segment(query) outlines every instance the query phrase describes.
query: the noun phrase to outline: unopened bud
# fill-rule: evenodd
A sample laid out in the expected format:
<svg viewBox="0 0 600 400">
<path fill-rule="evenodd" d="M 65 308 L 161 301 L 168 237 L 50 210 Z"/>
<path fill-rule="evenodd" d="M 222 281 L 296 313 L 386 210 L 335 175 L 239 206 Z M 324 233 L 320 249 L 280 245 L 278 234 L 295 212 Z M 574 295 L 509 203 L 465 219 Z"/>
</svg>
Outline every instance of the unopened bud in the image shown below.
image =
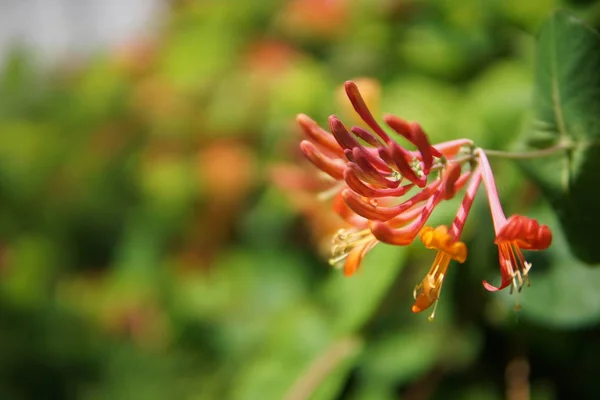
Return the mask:
<svg viewBox="0 0 600 400">
<path fill-rule="evenodd" d="M 365 77 L 361 77 L 353 80 L 358 88 L 366 106 L 374 115 L 378 115 L 380 109 L 381 87 L 378 81 L 374 79 Z M 353 125 L 359 126 L 364 128 L 368 128 L 368 125 L 364 122 L 362 117 L 356 112 L 354 107 L 348 97 L 344 85 L 341 85 L 337 91 L 336 98 L 338 106 L 345 118 L 347 118 L 351 121 Z"/>
</svg>

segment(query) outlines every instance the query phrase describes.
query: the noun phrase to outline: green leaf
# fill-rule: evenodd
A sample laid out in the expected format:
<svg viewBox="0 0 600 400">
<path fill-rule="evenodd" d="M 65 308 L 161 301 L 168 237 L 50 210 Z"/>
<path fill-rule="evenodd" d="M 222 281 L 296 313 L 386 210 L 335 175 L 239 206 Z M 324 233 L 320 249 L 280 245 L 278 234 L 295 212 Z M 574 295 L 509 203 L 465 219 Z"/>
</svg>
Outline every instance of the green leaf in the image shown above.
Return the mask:
<svg viewBox="0 0 600 400">
<path fill-rule="evenodd" d="M 243 364 L 239 374 L 231 386 L 232 392 L 230 398 L 235 400 L 266 399 L 282 399 L 299 384 L 297 380 L 302 380 L 306 374 L 312 376 L 311 367 L 321 355 L 328 353 L 328 348 L 334 344 L 336 339 L 331 334 L 329 321 L 314 303 L 308 302 L 302 302 L 282 313 L 280 317 L 270 323 L 268 332 L 264 336 L 264 343 L 259 348 L 255 356 Z M 310 379 L 311 394 L 315 388 L 314 382 Z M 340 364 L 346 358 L 339 360 Z"/>
<path fill-rule="evenodd" d="M 332 345 L 327 351 L 314 361 L 307 372 L 313 374 L 313 376 L 306 374 L 302 376 L 302 380 L 298 380 L 296 388 L 306 388 L 311 380 L 315 381 L 320 374 L 322 380 L 310 397 L 311 400 L 320 400 L 337 399 L 352 369 L 355 365 L 358 356 L 362 349 L 362 343 L 359 339 L 351 337 L 347 337 L 339 340 Z M 304 390 L 298 390 L 295 394 L 302 394 Z M 293 399 L 294 397 L 288 394 L 288 399 Z"/>
<path fill-rule="evenodd" d="M 56 250 L 56 244 L 49 238 L 37 235 L 22 235 L 10 244 L 11 256 L 7 263 L 12 273 L 5 276 L 0 281 L 0 299 L 6 299 L 15 304 L 26 307 L 38 306 L 47 302 L 50 297 L 52 284 L 58 268 L 62 261 L 60 255 Z"/>
<path fill-rule="evenodd" d="M 383 387 L 387 384 L 403 384 L 424 374 L 435 364 L 442 348 L 445 337 L 439 330 L 440 326 L 435 326 L 436 331 L 430 327 L 426 326 L 415 329 L 404 329 L 399 332 L 395 332 L 387 337 L 380 338 L 365 349 L 364 356 L 359 371 L 361 381 L 382 383 Z"/>
<path fill-rule="evenodd" d="M 242 400 L 251 398 L 278 399 L 288 393 L 291 399 L 298 394 L 309 393 L 317 399 L 335 398 L 353 367 L 362 348 L 362 341 L 353 335 L 373 314 L 404 264 L 405 250 L 394 246 L 378 245 L 365 259 L 362 268 L 351 278 L 344 277 L 339 271 L 332 271 L 332 276 L 321 287 L 321 296 L 306 302 L 298 302 L 269 324 L 268 337 L 258 356 L 247 364 L 236 382 L 233 398 Z M 328 370 L 321 377 L 321 368 Z"/>
<path fill-rule="evenodd" d="M 600 176 L 597 172 L 600 168 L 600 80 L 600 36 L 577 19 L 564 12 L 556 12 L 541 28 L 537 48 L 537 64 L 534 94 L 534 123 L 524 142 L 525 150 L 534 150 L 556 146 L 570 146 L 568 150 L 562 150 L 550 156 L 527 160 L 520 163 L 534 181 L 538 183 L 556 211 L 573 253 L 587 263 L 600 263 L 600 248 L 597 244 L 596 233 L 600 220 L 595 193 L 600 182 Z"/>
<path fill-rule="evenodd" d="M 328 282 L 324 286 L 324 296 L 333 317 L 332 323 L 338 333 L 354 332 L 362 326 L 371 316 L 405 264 L 406 248 L 379 244 L 364 259 L 360 270 L 350 277 L 346 277 L 340 271 L 334 271 Z"/>
<path fill-rule="evenodd" d="M 364 349 L 357 375 L 360 385 L 364 385 L 365 389 L 373 385 L 385 387 L 405 384 L 415 380 L 437 366 L 443 366 L 445 370 L 449 371 L 462 368 L 471 364 L 480 351 L 482 341 L 478 331 L 472 328 L 459 330 L 447 325 L 441 324 L 436 319 L 436 323 L 426 323 L 416 327 L 404 327 L 369 342 Z"/>
</svg>

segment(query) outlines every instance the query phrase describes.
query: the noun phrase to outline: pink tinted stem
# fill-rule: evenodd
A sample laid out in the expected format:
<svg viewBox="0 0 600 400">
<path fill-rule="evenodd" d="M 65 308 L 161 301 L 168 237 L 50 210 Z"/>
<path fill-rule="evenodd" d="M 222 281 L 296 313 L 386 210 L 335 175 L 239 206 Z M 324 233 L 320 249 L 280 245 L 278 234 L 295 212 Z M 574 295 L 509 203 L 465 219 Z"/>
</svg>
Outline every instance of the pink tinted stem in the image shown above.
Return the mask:
<svg viewBox="0 0 600 400">
<path fill-rule="evenodd" d="M 489 161 L 487 157 L 482 149 L 477 149 L 477 154 L 479 157 L 479 167 L 481 171 L 483 182 L 486 189 L 496 235 L 497 235 L 506 222 L 506 218 L 504 212 L 503 212 L 493 174 Z"/>
<path fill-rule="evenodd" d="M 458 240 L 461 234 L 469 212 L 474 201 L 478 189 L 481 182 L 481 172 L 478 167 L 472 174 L 469 184 L 466 191 L 465 196 L 449 231 L 449 234 Z"/>
</svg>

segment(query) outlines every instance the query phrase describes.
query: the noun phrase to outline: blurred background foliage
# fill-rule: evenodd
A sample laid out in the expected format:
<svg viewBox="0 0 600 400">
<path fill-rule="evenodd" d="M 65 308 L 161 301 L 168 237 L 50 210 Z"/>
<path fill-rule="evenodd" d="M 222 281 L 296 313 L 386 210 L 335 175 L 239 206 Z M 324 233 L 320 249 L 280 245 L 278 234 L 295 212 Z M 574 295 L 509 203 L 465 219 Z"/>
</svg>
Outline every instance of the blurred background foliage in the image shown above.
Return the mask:
<svg viewBox="0 0 600 400">
<path fill-rule="evenodd" d="M 340 227 L 324 205 L 292 184 L 303 171 L 294 116 L 302 111 L 323 123 L 331 112 L 346 116 L 337 91 L 342 81 L 368 75 L 382 82 L 380 110 L 421 122 L 434 142 L 467 136 L 486 148 L 509 149 L 525 123 L 531 100 L 535 31 L 556 8 L 568 7 L 596 24 L 600 9 L 593 1 L 455 0 L 327 0 L 172 1 L 152 38 L 134 39 L 82 61 L 68 60 L 42 70 L 19 48 L 5 61 L 0 80 L 0 399 L 6 399 L 424 399 L 522 399 L 595 398 L 600 386 L 595 374 L 600 364 L 600 269 L 591 269 L 572 258 L 554 219 L 535 186 L 525 180 L 512 161 L 493 162 L 506 211 L 529 214 L 554 227 L 555 243 L 549 251 L 527 255 L 533 260 L 532 286 L 521 293 L 522 312 L 513 312 L 514 297 L 484 292 L 481 279 L 498 279 L 497 252 L 486 202 L 479 198 L 464 232 L 471 256 L 464 265 L 452 265 L 435 321 L 410 313 L 412 292 L 434 257 L 418 243 L 405 249 L 379 245 L 367 258 L 361 272 L 349 279 L 330 269 L 325 260 L 329 235 Z M 452 201 L 438 208 L 433 223 L 448 223 L 459 203 Z"/>
</svg>

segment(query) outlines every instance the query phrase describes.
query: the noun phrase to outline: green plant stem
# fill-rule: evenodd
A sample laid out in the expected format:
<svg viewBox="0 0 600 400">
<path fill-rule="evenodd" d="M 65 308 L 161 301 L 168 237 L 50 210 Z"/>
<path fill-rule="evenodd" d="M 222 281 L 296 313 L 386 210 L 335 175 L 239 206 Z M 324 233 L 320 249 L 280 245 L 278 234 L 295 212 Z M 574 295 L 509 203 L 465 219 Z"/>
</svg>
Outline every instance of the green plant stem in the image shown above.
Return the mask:
<svg viewBox="0 0 600 400">
<path fill-rule="evenodd" d="M 497 150 L 493 150 L 483 149 L 486 155 L 493 157 L 497 157 L 515 159 L 524 159 L 539 158 L 549 156 L 561 151 L 569 149 L 573 146 L 569 143 L 560 143 L 554 146 L 543 149 L 526 152 L 509 152 Z"/>
</svg>

